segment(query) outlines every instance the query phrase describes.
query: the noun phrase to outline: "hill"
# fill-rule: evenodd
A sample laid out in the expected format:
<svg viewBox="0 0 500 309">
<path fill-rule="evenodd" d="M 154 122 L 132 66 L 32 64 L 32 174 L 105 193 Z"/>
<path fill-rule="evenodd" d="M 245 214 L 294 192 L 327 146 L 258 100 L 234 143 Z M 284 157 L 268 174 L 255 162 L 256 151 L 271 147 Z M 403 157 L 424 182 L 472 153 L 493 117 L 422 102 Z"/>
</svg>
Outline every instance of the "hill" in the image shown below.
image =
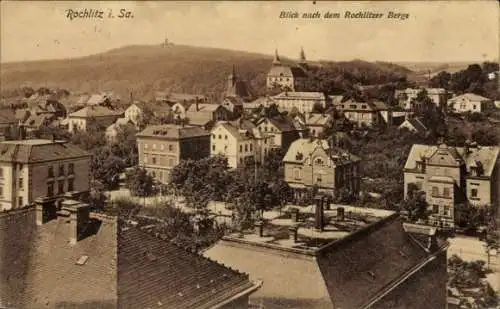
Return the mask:
<svg viewBox="0 0 500 309">
<path fill-rule="evenodd" d="M 80 92 L 113 91 L 126 98 L 132 91 L 135 98 L 151 98 L 156 91 L 168 91 L 206 94 L 217 98 L 225 88 L 227 77 L 234 63 L 241 78 L 248 81 L 256 94 L 262 94 L 265 86 L 265 77 L 271 65 L 272 56 L 240 51 L 179 45 L 142 45 L 138 46 L 128 46 L 81 58 L 7 63 L 1 65 L 1 82 L 2 90 L 17 89 L 21 86 L 59 88 Z M 412 73 L 407 68 L 394 64 L 377 62 L 373 63 L 357 60 L 351 62 L 327 63 L 338 68 L 342 71 L 356 69 L 363 72 L 370 72 L 369 76 L 386 76 L 394 73 L 403 74 Z M 363 79 L 361 83 L 371 83 Z"/>
</svg>

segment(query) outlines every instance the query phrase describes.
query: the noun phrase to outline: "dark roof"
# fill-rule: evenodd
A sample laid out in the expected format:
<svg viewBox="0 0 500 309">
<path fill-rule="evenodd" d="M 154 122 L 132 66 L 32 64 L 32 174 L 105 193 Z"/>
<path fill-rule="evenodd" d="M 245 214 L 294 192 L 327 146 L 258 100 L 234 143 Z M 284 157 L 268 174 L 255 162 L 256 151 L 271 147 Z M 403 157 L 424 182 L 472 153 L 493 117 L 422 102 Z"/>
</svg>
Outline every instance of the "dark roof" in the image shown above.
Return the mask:
<svg viewBox="0 0 500 309">
<path fill-rule="evenodd" d="M 85 118 L 101 117 L 114 116 L 119 116 L 123 114 L 123 112 L 121 111 L 113 110 L 103 106 L 97 105 L 90 105 L 92 106 L 87 106 L 69 115 L 70 117 Z"/>
<path fill-rule="evenodd" d="M 35 226 L 34 208 L 18 210 L 0 214 L 0 248 L 8 248 L 0 253 L 0 305 L 34 309 L 43 308 L 106 308 L 135 309 L 139 308 L 194 309 L 207 309 L 239 294 L 257 288 L 249 280 L 247 275 L 231 270 L 195 253 L 188 252 L 170 243 L 145 233 L 135 228 L 121 229 L 115 218 L 91 213 L 90 234 L 73 245 L 68 244 L 69 226 L 62 217 L 48 222 L 39 227 Z M 84 256 L 88 257 L 83 263 L 77 264 Z"/>
<path fill-rule="evenodd" d="M 201 128 L 196 126 L 185 126 L 169 124 L 164 125 L 154 125 L 146 127 L 143 131 L 137 134 L 138 137 L 153 137 L 164 138 L 179 139 L 196 137 L 203 136 L 209 136 L 209 132 L 208 132 Z"/>
<path fill-rule="evenodd" d="M 72 158 L 87 157 L 91 155 L 77 146 L 68 143 L 64 141 L 57 141 L 38 139 L 30 139 L 26 140 L 4 141 L 0 143 L 0 161 L 7 162 L 33 163 L 68 159 Z"/>
<path fill-rule="evenodd" d="M 331 308 L 333 303 L 335 308 L 355 309 L 365 307 L 401 284 L 401 278 L 417 266 L 427 263 L 429 256 L 438 251 L 428 252 L 404 230 L 402 220 L 396 213 L 317 249 L 313 256 L 305 255 L 293 250 L 277 249 L 273 247 L 240 241 L 226 237 L 217 244 L 206 251 L 205 255 L 220 262 L 250 274 L 254 278 L 261 278 L 265 286 L 251 297 L 253 302 L 274 308 Z M 447 244 L 443 242 L 438 250 L 445 250 Z M 410 274 L 407 279 L 412 280 Z"/>
<path fill-rule="evenodd" d="M 275 65 L 273 66 L 272 66 L 267 76 L 272 77 L 307 77 L 307 75 L 303 69 L 299 67 L 291 66 L 293 67 L 282 65 Z"/>
<path fill-rule="evenodd" d="M 267 120 L 268 121 L 275 126 L 282 132 L 290 132 L 300 130 L 305 130 L 305 128 L 299 128 L 299 126 L 296 121 L 292 118 L 287 116 L 279 116 L 270 118 L 265 117 L 259 120 L 258 125 Z"/>
</svg>

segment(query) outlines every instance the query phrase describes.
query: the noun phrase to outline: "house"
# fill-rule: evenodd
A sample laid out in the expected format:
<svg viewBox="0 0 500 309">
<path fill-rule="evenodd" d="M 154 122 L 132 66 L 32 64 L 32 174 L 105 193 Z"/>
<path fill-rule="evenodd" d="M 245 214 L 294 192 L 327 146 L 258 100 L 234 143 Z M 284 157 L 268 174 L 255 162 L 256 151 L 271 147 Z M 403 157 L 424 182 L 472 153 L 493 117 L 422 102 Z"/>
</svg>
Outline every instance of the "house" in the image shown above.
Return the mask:
<svg viewBox="0 0 500 309">
<path fill-rule="evenodd" d="M 34 207 L 0 213 L 0 248 L 12 248 L 0 251 L 0 307 L 24 309 L 59 308 L 90 308 L 117 309 L 157 308 L 174 309 L 248 309 L 248 297 L 260 287 L 261 283 L 249 281 L 249 276 L 223 266 L 196 253 L 190 252 L 168 241 L 150 234 L 142 229 L 127 225 L 118 218 L 91 211 L 91 206 L 67 197 L 57 206 L 42 199 L 37 200 Z"/>
<path fill-rule="evenodd" d="M 225 108 L 231 112 L 231 119 L 235 119 L 241 116 L 243 113 L 244 100 L 238 97 L 225 97 L 221 105 Z"/>
<path fill-rule="evenodd" d="M 255 100 L 251 102 L 245 103 L 243 105 L 243 109 L 244 111 L 247 115 L 252 114 L 257 110 L 262 107 L 268 107 L 272 105 L 272 104 L 276 104 L 272 98 L 267 96 L 263 97 L 260 97 Z"/>
<path fill-rule="evenodd" d="M 208 130 L 210 130 L 214 123 L 218 121 L 225 121 L 229 120 L 233 118 L 231 111 L 221 105 L 217 104 L 213 104 L 203 103 L 195 102 L 197 103 L 177 103 L 172 106 L 172 111 L 174 119 L 178 121 L 186 119 L 190 125 L 198 126 Z"/>
<path fill-rule="evenodd" d="M 168 183 L 170 179 L 170 173 L 173 168 L 178 165 L 181 160 L 196 160 L 210 156 L 210 133 L 199 127 L 193 126 L 186 126 L 167 124 L 165 125 L 152 125 L 148 126 L 142 131 L 136 135 L 139 157 L 139 166 L 143 167 L 154 177 L 159 181 L 163 183 Z"/>
<path fill-rule="evenodd" d="M 147 122 L 150 117 L 166 118 L 172 115 L 172 108 L 168 103 L 162 102 L 147 103 L 143 102 L 134 102 L 126 109 L 124 113 L 124 117 L 128 119 L 138 127 L 142 125 L 147 125 L 146 121 Z"/>
<path fill-rule="evenodd" d="M 329 114 L 310 113 L 303 116 L 299 115 L 294 118 L 297 120 L 308 129 L 311 136 L 317 137 L 321 136 L 326 129 L 333 127 L 334 123 L 333 115 Z"/>
<path fill-rule="evenodd" d="M 26 121 L 24 121 L 23 126 L 26 130 L 27 133 L 31 134 L 35 134 L 35 135 L 43 129 L 51 125 L 57 119 L 54 114 L 50 113 L 36 113 L 32 112 Z"/>
<path fill-rule="evenodd" d="M 327 201 L 318 200 L 310 207 L 303 209 L 289 207 L 284 211 L 286 215 L 255 224 L 255 232 L 248 231 L 226 235 L 202 254 L 206 257 L 240 271 L 248 273 L 251 279 L 261 278 L 263 287 L 250 296 L 250 301 L 256 308 L 279 309 L 299 308 L 304 309 L 324 309 L 328 308 L 365 309 L 446 308 L 447 260 L 448 242 L 438 235 L 435 228 L 405 223 L 399 215 L 391 211 L 331 204 Z"/>
<path fill-rule="evenodd" d="M 408 88 L 403 90 L 396 90 L 394 95 L 396 100 L 398 100 L 400 107 L 406 110 L 419 110 L 421 106 L 420 107 L 420 102 L 414 102 L 420 92 L 425 91 L 427 95 L 436 106 L 441 109 L 445 109 L 449 94 L 446 89 L 442 88 Z"/>
<path fill-rule="evenodd" d="M 260 118 L 257 122 L 257 126 L 258 130 L 270 136 L 271 136 L 270 143 L 271 148 L 278 148 L 282 149 L 286 151 L 292 142 L 307 135 L 307 128 L 303 125 L 290 117 L 277 116 L 279 117 L 270 118 L 266 117 Z"/>
<path fill-rule="evenodd" d="M 344 114 L 345 118 L 359 126 L 368 126 L 368 127 L 376 125 L 388 125 L 392 124 L 392 114 L 390 108 L 384 103 L 379 101 L 369 102 L 360 102 L 352 100 L 348 100 L 340 104 L 335 107 Z"/>
<path fill-rule="evenodd" d="M 116 120 L 116 122 L 107 127 L 105 132 L 105 136 L 108 141 L 112 143 L 117 141 L 117 139 L 118 135 L 122 132 L 126 126 L 130 126 L 131 129 L 135 129 L 135 125 L 132 121 L 127 118 L 120 118 Z"/>
<path fill-rule="evenodd" d="M 89 126 L 94 126 L 106 128 L 115 122 L 119 118 L 123 115 L 123 111 L 113 110 L 104 106 L 96 105 L 91 106 L 87 106 L 75 112 L 71 113 L 68 117 L 68 128 L 69 132 L 82 131 L 86 131 Z"/>
<path fill-rule="evenodd" d="M 355 195 L 359 195 L 360 185 L 360 163 L 361 159 L 345 150 L 329 145 L 327 141 L 323 139 L 302 138 L 295 141 L 291 144 L 283 159 L 284 167 L 285 180 L 294 191 L 295 199 L 302 199 L 312 187 L 317 187 L 320 191 L 335 195 L 339 189 L 343 189 L 348 191 Z"/>
<path fill-rule="evenodd" d="M 271 97 L 278 107 L 279 111 L 288 111 L 289 113 L 295 110 L 301 113 L 309 113 L 313 112 L 316 104 L 322 108 L 326 108 L 326 98 L 324 94 L 320 92 L 283 92 L 279 94 Z"/>
<path fill-rule="evenodd" d="M 423 123 L 421 118 L 417 117 L 406 117 L 406 119 L 397 127 L 400 129 L 406 129 L 413 132 L 420 133 L 425 133 L 429 130 L 428 129 Z"/>
<path fill-rule="evenodd" d="M 493 100 L 487 98 L 476 94 L 470 93 L 466 93 L 461 95 L 454 97 L 448 100 L 448 107 L 452 108 L 455 111 L 460 113 L 467 112 L 476 112 L 480 113 L 485 111 L 490 110 L 495 108 Z"/>
<path fill-rule="evenodd" d="M 234 98 L 243 101 L 247 102 L 252 100 L 253 96 L 251 93 L 250 89 L 245 81 L 240 78 L 236 72 L 235 66 L 233 64 L 232 73 L 228 76 L 226 90 L 224 94 L 224 98 Z"/>
<path fill-rule="evenodd" d="M 235 168 L 247 166 L 247 165 L 262 164 L 271 149 L 271 137 L 260 131 L 254 125 L 249 122 L 240 121 L 230 122 L 223 121 L 217 122 L 211 131 L 211 156 L 222 155 L 228 159 L 228 164 L 230 168 Z"/>
<path fill-rule="evenodd" d="M 22 207 L 31 204 L 37 197 L 58 198 L 68 192 L 77 191 L 83 193 L 88 192 L 90 188 L 90 154 L 64 141 L 58 141 L 38 139 L 4 141 L 0 143 L 0 190 L 1 202 L 0 206 L 2 210 Z"/>
<path fill-rule="evenodd" d="M 270 89 L 280 88 L 284 90 L 291 91 L 306 91 L 308 77 L 304 65 L 306 61 L 305 56 L 302 49 L 301 54 L 300 65 L 296 66 L 283 65 L 276 49 L 275 53 L 271 68 L 267 75 L 266 84 L 267 88 Z"/>
<path fill-rule="evenodd" d="M 454 205 L 459 203 L 468 202 L 474 205 L 498 205 L 500 192 L 499 157 L 500 147 L 487 147 L 468 142 L 465 147 L 453 147 L 442 143 L 438 145 L 423 145 L 417 144 L 413 145 L 404 168 L 404 181 L 405 185 L 404 192 L 406 197 L 411 190 L 416 189 L 425 193 L 426 201 L 432 214 L 430 219 L 431 223 L 440 227 L 449 228 L 454 228 Z"/>
</svg>

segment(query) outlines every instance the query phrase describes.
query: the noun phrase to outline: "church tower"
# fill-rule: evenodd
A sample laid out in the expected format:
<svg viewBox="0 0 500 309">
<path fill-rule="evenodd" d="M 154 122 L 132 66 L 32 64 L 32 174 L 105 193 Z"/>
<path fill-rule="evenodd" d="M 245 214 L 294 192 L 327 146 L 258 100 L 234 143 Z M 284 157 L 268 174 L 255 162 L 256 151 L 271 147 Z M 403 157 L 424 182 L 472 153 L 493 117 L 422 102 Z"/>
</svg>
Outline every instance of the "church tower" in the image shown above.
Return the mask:
<svg viewBox="0 0 500 309">
<path fill-rule="evenodd" d="M 302 66 L 307 65 L 307 62 L 304 50 L 302 46 L 301 47 L 299 58 L 299 64 Z"/>
<path fill-rule="evenodd" d="M 274 67 L 275 66 L 280 66 L 281 64 L 280 58 L 278 54 L 278 50 L 276 48 L 275 51 L 275 55 L 272 63 Z"/>
</svg>

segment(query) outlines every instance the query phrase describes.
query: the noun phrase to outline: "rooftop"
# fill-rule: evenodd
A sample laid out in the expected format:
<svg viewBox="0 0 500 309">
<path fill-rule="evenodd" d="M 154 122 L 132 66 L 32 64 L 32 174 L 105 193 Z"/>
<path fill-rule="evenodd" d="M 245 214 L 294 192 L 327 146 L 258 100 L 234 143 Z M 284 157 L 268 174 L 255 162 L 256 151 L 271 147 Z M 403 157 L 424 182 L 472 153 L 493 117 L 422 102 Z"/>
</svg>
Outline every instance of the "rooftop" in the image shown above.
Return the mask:
<svg viewBox="0 0 500 309">
<path fill-rule="evenodd" d="M 378 209 L 362 208 L 345 205 L 335 204 L 331 204 L 328 210 L 324 210 L 324 220 L 325 224 L 323 232 L 316 230 L 314 226 L 316 205 L 312 205 L 307 207 L 295 206 L 289 206 L 284 209 L 284 214 L 265 222 L 263 238 L 252 232 L 248 232 L 243 234 L 235 233 L 224 237 L 224 239 L 232 241 L 260 246 L 272 249 L 281 250 L 309 255 L 318 255 L 324 247 L 344 238 L 370 225 L 395 215 L 395 212 L 386 210 Z M 298 241 L 289 240 L 289 234 L 288 229 L 291 227 L 297 227 Z M 295 222 L 292 217 L 292 213 L 294 209 L 299 210 L 299 220 Z M 339 216 L 338 211 L 339 207 L 344 210 L 344 216 Z"/>
<path fill-rule="evenodd" d="M 90 105 L 92 106 L 87 106 L 77 111 L 70 114 L 69 117 L 86 118 L 98 117 L 115 116 L 119 116 L 124 113 L 120 111 L 113 110 L 103 106 L 95 105 Z"/>
<path fill-rule="evenodd" d="M 178 139 L 191 138 L 193 137 L 208 136 L 210 133 L 201 128 L 196 126 L 187 126 L 168 124 L 163 125 L 152 125 L 147 127 L 141 132 L 135 136 L 142 137 L 152 137 Z"/>
<path fill-rule="evenodd" d="M 75 243 L 68 242 L 71 228 L 64 217 L 56 218 L 39 226 L 35 226 L 35 210 L 31 208 L 0 214 L 0 248 L 10 248 L 0 251 L 0 298 L 3 305 L 18 308 L 112 308 L 129 309 L 144 308 L 189 309 L 209 309 L 242 293 L 249 293 L 258 287 L 248 279 L 247 275 L 223 266 L 199 255 L 180 248 L 169 242 L 148 234 L 136 228 L 124 228 L 115 218 L 90 212 L 90 219 L 86 223 L 89 232 Z"/>
<path fill-rule="evenodd" d="M 326 164 L 330 164 L 339 165 L 354 162 L 362 160 L 361 159 L 345 150 L 338 147 L 331 147 L 326 139 L 318 139 L 302 138 L 294 141 L 290 146 L 283 159 L 283 162 L 290 163 L 301 163 L 308 162 L 314 154 L 317 155 L 327 155 L 331 162 L 326 162 Z"/>
<path fill-rule="evenodd" d="M 324 93 L 320 92 L 283 92 L 279 94 L 272 97 L 274 99 L 287 99 L 287 98 L 291 99 L 295 99 L 299 98 L 299 99 L 320 100 L 326 100 Z"/>
<path fill-rule="evenodd" d="M 88 157 L 91 155 L 77 146 L 70 144 L 65 141 L 56 141 L 41 139 L 29 139 L 25 140 L 5 141 L 0 143 L 0 161 L 9 162 L 13 162 L 30 163 L 52 161 L 84 157 Z"/>
</svg>

